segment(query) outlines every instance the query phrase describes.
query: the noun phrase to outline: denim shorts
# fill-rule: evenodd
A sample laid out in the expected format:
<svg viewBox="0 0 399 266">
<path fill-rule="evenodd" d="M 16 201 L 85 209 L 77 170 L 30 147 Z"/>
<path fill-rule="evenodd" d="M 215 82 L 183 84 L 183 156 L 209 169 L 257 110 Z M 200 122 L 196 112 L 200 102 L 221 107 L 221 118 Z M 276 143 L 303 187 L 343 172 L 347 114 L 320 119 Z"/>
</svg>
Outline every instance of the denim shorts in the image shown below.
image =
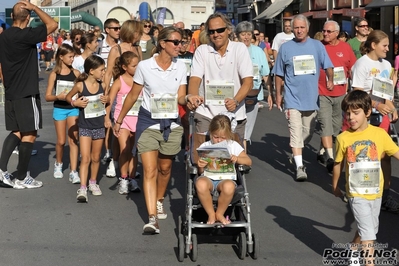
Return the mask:
<svg viewBox="0 0 399 266">
<path fill-rule="evenodd" d="M 79 110 L 78 108 L 68 109 L 54 107 L 53 114 L 53 119 L 56 121 L 62 121 L 67 119 L 68 117 L 79 116 Z"/>
</svg>

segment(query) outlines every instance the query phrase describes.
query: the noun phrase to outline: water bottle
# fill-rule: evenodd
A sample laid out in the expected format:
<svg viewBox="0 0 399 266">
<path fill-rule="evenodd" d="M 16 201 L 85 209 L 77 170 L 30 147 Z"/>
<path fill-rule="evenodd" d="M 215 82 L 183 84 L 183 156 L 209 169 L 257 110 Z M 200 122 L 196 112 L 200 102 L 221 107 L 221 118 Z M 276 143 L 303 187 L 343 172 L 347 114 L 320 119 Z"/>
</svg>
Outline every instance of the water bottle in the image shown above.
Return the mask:
<svg viewBox="0 0 399 266">
<path fill-rule="evenodd" d="M 0 79 L 0 106 L 4 106 L 5 98 L 5 91 L 3 83 L 2 83 Z"/>
</svg>

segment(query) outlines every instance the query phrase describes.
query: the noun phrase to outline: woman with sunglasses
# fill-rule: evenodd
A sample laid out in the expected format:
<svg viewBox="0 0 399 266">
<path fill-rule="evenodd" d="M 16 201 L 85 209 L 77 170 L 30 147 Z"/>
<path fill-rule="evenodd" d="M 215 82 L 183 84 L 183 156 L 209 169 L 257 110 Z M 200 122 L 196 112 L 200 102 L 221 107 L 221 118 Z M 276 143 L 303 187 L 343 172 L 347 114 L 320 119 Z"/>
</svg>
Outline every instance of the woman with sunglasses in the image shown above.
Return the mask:
<svg viewBox="0 0 399 266">
<path fill-rule="evenodd" d="M 154 37 L 150 35 L 149 35 L 152 25 L 151 27 L 151 22 L 148 20 L 141 20 L 141 23 L 143 27 L 143 33 L 140 40 L 139 45 L 140 45 L 143 57 L 143 60 L 148 59 L 152 57 L 154 50 L 155 52 L 156 45 L 156 41 Z"/>
<path fill-rule="evenodd" d="M 112 71 L 115 65 L 115 60 L 123 53 L 127 51 L 131 51 L 137 55 L 140 61 L 143 58 L 142 53 L 140 48 L 135 44 L 140 40 L 143 33 L 143 29 L 139 21 L 131 20 L 127 20 L 122 24 L 119 35 L 120 39 L 120 43 L 111 48 L 108 56 L 107 63 L 107 67 L 106 72 L 104 77 L 104 81 L 106 88 L 107 94 L 110 87 L 112 76 Z"/>
<path fill-rule="evenodd" d="M 171 175 L 173 158 L 180 151 L 180 147 L 183 129 L 178 118 L 178 104 L 186 105 L 187 101 L 196 101 L 197 96 L 186 97 L 187 69 L 183 62 L 176 60 L 182 45 L 182 38 L 181 31 L 173 27 L 165 27 L 159 34 L 158 42 L 154 56 L 147 60 L 141 61 L 138 65 L 134 77 L 134 84 L 126 98 L 120 113 L 113 128 L 114 134 L 118 137 L 120 133 L 120 127 L 124 118 L 137 100 L 142 91 L 143 97 L 136 127 L 134 154 L 138 151 L 141 156 L 144 176 L 143 181 L 143 188 L 149 221 L 143 228 L 144 233 L 153 234 L 160 234 L 158 219 L 166 219 L 167 215 L 163 206 L 163 200 Z"/>
</svg>

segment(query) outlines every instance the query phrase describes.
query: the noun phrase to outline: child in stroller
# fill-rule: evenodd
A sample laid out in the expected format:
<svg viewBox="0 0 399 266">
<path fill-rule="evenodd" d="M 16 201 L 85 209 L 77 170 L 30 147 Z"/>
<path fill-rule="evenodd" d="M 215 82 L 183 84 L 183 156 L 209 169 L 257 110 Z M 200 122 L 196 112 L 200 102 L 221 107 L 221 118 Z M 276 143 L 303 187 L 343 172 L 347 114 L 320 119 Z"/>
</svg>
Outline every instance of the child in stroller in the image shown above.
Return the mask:
<svg viewBox="0 0 399 266">
<path fill-rule="evenodd" d="M 200 156 L 197 163 L 199 174 L 195 184 L 197 195 L 202 205 L 208 216 L 207 224 L 213 224 L 217 221 L 225 225 L 231 223 L 224 215 L 234 195 L 234 192 L 237 185 L 234 181 L 236 177 L 228 176 L 233 179 L 226 179 L 222 178 L 217 175 L 213 176 L 203 176 L 204 169 L 208 164 L 210 162 L 201 157 Z M 234 164 L 241 164 L 250 166 L 253 163 L 239 143 L 233 140 L 234 136 L 231 127 L 230 119 L 224 115 L 217 115 L 212 119 L 209 129 L 210 141 L 205 142 L 199 147 L 201 148 L 225 141 L 227 142 L 227 148 L 231 156 L 230 161 Z M 212 195 L 214 191 L 218 191 L 219 195 L 216 213 L 213 207 Z"/>
</svg>

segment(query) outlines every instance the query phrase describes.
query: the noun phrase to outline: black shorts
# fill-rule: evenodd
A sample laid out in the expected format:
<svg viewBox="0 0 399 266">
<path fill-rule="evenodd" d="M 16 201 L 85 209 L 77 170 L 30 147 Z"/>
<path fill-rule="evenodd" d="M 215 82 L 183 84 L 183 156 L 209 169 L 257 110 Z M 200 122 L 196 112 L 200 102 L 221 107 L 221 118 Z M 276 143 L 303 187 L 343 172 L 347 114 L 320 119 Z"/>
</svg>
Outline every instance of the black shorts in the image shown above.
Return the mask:
<svg viewBox="0 0 399 266">
<path fill-rule="evenodd" d="M 42 128 L 42 113 L 41 106 L 40 95 L 33 95 L 25 98 L 13 100 L 5 100 L 5 118 L 6 130 L 11 131 L 27 132 L 36 131 Z"/>
<path fill-rule="evenodd" d="M 45 62 L 50 62 L 53 57 L 54 53 L 54 51 L 52 50 L 41 50 L 43 51 L 44 59 Z"/>
</svg>

